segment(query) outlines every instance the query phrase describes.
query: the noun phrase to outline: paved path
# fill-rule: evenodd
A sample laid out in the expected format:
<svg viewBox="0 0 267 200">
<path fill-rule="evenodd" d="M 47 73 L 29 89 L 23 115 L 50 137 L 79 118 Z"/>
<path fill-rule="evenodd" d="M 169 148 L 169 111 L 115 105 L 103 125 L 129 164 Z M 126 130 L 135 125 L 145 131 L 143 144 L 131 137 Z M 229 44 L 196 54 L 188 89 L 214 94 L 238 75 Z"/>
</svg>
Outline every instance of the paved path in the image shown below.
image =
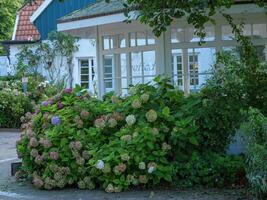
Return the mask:
<svg viewBox="0 0 267 200">
<path fill-rule="evenodd" d="M 176 200 L 245 200 L 249 199 L 242 195 L 243 191 L 235 190 L 205 190 L 201 189 L 181 191 L 182 190 L 157 190 L 153 192 L 149 191 L 132 191 L 116 194 L 108 194 L 102 191 L 84 191 L 72 189 L 68 189 L 56 191 L 44 191 L 33 188 L 31 184 L 27 183 L 17 183 L 14 178 L 10 176 L 10 164 L 15 161 L 16 155 L 15 145 L 16 141 L 19 137 L 19 133 L 7 133 L 0 132 L 0 200 L 117 200 L 146 200 L 144 199 L 161 200 L 159 199 L 165 200 L 169 199 Z"/>
</svg>

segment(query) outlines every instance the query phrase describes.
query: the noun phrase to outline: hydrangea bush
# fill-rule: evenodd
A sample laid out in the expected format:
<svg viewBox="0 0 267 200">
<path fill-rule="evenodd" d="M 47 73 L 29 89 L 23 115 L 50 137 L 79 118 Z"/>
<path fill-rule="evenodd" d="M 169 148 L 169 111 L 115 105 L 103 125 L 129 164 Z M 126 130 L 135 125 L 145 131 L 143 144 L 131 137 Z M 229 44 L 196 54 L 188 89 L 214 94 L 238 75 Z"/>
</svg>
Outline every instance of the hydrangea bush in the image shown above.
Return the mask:
<svg viewBox="0 0 267 200">
<path fill-rule="evenodd" d="M 17 145 L 17 151 L 23 162 L 23 169 L 32 180 L 33 184 L 38 188 L 46 189 L 63 188 L 67 186 L 74 186 L 84 189 L 102 188 L 107 192 L 119 192 L 134 186 L 153 186 L 163 182 L 172 182 L 180 167 L 176 163 L 188 163 L 195 152 L 205 152 L 209 146 L 211 151 L 213 145 L 209 145 L 209 139 L 201 133 L 201 124 L 198 124 L 198 119 L 188 113 L 188 108 L 203 105 L 194 97 L 184 97 L 183 93 L 175 89 L 168 79 L 163 79 L 159 77 L 155 79 L 156 85 L 152 86 L 148 84 L 140 85 L 130 88 L 130 96 L 123 98 L 108 94 L 103 102 L 91 97 L 85 92 L 81 92 L 79 88 L 72 90 L 67 89 L 53 98 L 43 102 L 27 123 L 23 124 L 23 133 Z"/>
</svg>

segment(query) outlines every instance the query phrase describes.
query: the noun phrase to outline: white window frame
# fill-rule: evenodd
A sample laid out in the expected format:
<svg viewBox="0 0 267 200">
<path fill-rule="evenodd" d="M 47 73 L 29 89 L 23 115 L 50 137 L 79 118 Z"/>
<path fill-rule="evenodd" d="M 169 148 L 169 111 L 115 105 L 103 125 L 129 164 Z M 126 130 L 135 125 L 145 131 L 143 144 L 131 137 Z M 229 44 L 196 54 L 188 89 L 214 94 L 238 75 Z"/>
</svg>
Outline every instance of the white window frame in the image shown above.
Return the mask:
<svg viewBox="0 0 267 200">
<path fill-rule="evenodd" d="M 94 57 L 80 57 L 78 58 L 79 74 L 79 84 L 82 85 L 82 81 L 83 83 L 81 76 L 83 75 L 82 73 L 82 69 L 81 62 L 84 61 L 88 61 L 88 68 L 89 72 L 88 76 L 88 83 L 89 87 L 85 89 L 87 89 L 94 94 L 98 93 L 97 92 L 96 86 L 97 78 L 97 72 L 96 65 L 96 61 Z M 93 78 L 93 74 L 94 76 L 94 81 Z M 86 75 L 88 74 L 83 74 Z M 94 72 L 93 70 L 94 68 Z"/>
</svg>

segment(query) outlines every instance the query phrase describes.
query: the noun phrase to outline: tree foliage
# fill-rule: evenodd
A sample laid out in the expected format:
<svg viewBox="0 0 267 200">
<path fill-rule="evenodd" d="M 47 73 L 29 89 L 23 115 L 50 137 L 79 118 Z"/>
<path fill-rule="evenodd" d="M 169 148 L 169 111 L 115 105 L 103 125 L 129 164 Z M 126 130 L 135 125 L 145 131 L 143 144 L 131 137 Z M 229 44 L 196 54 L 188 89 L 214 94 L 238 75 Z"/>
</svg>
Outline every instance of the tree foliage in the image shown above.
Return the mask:
<svg viewBox="0 0 267 200">
<path fill-rule="evenodd" d="M 13 29 L 15 21 L 16 14 L 17 10 L 21 7 L 23 3 L 27 1 L 28 0 L 17 0 L 13 1 L 9 0 L 1 0 L 0 3 L 0 41 L 2 40 L 6 40 L 10 39 Z M 0 45 L 0 54 L 3 53 L 3 50 Z"/>
<path fill-rule="evenodd" d="M 139 10 L 137 18 L 143 23 L 147 24 L 153 28 L 155 35 L 159 36 L 162 32 L 166 31 L 168 26 L 176 19 L 185 18 L 188 23 L 192 25 L 196 28 L 196 34 L 202 38 L 205 36 L 205 32 L 204 25 L 209 22 L 215 23 L 213 16 L 219 13 L 224 13 L 225 10 L 233 6 L 235 2 L 234 0 L 183 0 L 152 0 L 127 0 L 125 4 L 126 10 L 126 16 L 130 17 L 129 13 L 133 10 Z M 267 13 L 267 4 L 266 0 L 253 0 L 252 3 L 265 8 Z M 105 1 L 110 2 L 110 0 Z"/>
</svg>

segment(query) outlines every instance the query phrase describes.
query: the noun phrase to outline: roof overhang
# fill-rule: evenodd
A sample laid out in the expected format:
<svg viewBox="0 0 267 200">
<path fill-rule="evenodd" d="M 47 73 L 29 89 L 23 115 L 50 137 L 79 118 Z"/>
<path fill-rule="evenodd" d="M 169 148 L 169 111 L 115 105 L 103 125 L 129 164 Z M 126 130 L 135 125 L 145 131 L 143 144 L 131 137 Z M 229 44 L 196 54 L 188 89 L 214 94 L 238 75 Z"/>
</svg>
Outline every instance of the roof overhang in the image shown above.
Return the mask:
<svg viewBox="0 0 267 200">
<path fill-rule="evenodd" d="M 45 0 L 42 4 L 33 14 L 30 18 L 31 23 L 35 23 L 34 22 L 41 14 L 49 5 L 53 0 Z"/>
<path fill-rule="evenodd" d="M 97 26 L 102 25 L 110 24 L 114 23 L 123 22 L 128 19 L 127 18 L 124 13 L 119 13 L 115 14 L 111 14 L 93 17 L 80 19 L 73 20 L 69 21 L 69 20 L 65 22 L 66 21 L 59 21 L 59 23 L 57 25 L 57 30 L 60 31 L 66 31 L 75 29 L 79 29 Z M 136 12 L 131 12 L 129 16 L 130 16 L 131 19 L 136 19 Z"/>
<path fill-rule="evenodd" d="M 17 45 L 28 44 L 32 44 L 37 43 L 41 40 L 30 41 L 26 40 L 28 41 L 19 41 L 13 40 L 9 40 L 7 41 L 1 41 L 0 43 L 2 43 L 4 45 Z"/>
</svg>

